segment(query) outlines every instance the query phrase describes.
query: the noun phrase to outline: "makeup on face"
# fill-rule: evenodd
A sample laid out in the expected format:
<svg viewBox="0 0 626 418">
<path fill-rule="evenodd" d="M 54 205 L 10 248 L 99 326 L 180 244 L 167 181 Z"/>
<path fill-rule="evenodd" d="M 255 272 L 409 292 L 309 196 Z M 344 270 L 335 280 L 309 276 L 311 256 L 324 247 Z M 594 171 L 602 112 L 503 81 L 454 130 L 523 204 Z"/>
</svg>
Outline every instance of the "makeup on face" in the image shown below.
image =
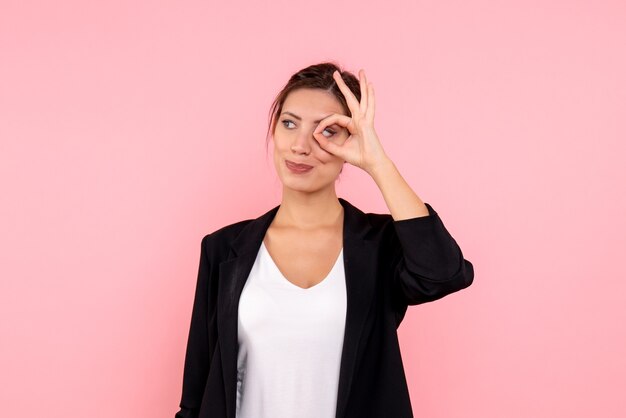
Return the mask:
<svg viewBox="0 0 626 418">
<path fill-rule="evenodd" d="M 310 172 L 314 167 L 309 165 L 296 163 L 289 160 L 285 160 L 285 163 L 288 169 L 292 172 L 296 174 L 304 174 Z"/>
</svg>

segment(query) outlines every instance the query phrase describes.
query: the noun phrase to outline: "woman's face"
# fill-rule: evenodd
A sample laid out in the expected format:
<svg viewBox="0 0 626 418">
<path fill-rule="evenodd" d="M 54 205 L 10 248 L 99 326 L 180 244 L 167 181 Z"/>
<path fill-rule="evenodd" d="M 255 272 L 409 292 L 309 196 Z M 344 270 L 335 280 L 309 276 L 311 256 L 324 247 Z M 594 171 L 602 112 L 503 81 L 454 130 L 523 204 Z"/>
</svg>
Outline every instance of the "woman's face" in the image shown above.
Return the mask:
<svg viewBox="0 0 626 418">
<path fill-rule="evenodd" d="M 334 183 L 343 166 L 344 160 L 322 149 L 312 134 L 321 120 L 334 113 L 345 114 L 340 103 L 332 94 L 320 89 L 301 88 L 293 91 L 287 96 L 278 119 L 273 137 L 274 147 L 274 161 L 277 173 L 284 186 L 298 191 L 313 192 L 328 187 L 334 187 Z M 347 129 L 335 124 L 327 127 L 321 134 L 340 145 L 349 137 Z M 311 168 L 305 170 L 291 169 L 288 161 L 298 164 L 305 164 Z"/>
</svg>

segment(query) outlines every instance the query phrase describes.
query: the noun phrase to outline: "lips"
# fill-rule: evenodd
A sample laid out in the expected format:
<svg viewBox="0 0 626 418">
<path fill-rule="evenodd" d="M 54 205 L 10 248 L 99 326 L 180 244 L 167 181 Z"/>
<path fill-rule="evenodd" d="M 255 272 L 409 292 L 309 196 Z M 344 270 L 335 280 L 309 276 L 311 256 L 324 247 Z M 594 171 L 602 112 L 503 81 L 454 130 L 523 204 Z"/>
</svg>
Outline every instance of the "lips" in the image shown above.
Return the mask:
<svg viewBox="0 0 626 418">
<path fill-rule="evenodd" d="M 313 166 L 302 164 L 295 163 L 289 160 L 285 160 L 287 167 L 293 171 L 300 172 L 304 172 L 308 171 L 313 168 Z"/>
</svg>

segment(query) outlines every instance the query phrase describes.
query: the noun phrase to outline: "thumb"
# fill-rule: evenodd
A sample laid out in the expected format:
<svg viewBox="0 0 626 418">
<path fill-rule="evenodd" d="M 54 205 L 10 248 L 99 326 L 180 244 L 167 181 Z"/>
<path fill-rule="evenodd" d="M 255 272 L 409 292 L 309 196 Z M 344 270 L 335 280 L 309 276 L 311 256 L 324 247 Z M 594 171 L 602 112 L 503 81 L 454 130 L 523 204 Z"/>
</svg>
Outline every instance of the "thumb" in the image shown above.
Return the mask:
<svg viewBox="0 0 626 418">
<path fill-rule="evenodd" d="M 347 159 L 343 155 L 343 151 L 341 147 L 334 142 L 330 141 L 326 138 L 320 134 L 313 135 L 320 145 L 321 148 L 328 152 L 345 160 Z"/>
</svg>

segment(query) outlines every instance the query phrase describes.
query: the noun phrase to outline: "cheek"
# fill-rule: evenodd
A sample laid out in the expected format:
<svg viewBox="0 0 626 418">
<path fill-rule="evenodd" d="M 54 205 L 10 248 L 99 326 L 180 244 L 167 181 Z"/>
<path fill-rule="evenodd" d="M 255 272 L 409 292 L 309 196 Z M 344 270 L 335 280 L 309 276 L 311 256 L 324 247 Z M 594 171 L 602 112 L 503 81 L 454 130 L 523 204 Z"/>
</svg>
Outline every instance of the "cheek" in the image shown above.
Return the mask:
<svg viewBox="0 0 626 418">
<path fill-rule="evenodd" d="M 337 157 L 334 157 L 333 155 L 326 152 L 320 148 L 314 150 L 312 154 L 316 159 L 325 164 L 328 164 L 333 162 Z"/>
<path fill-rule="evenodd" d="M 312 155 L 317 159 L 325 164 L 338 164 L 343 165 L 343 159 L 331 153 L 324 150 L 317 144 L 312 151 Z"/>
<path fill-rule="evenodd" d="M 331 173 L 335 173 L 340 171 L 344 164 L 344 160 L 338 157 L 325 153 L 315 157 L 323 164 L 322 168 L 324 172 L 331 174 Z"/>
<path fill-rule="evenodd" d="M 287 147 L 288 140 L 280 135 L 274 135 L 272 142 L 273 145 L 276 150 L 281 150 L 281 151 Z"/>
<path fill-rule="evenodd" d="M 288 155 L 290 151 L 290 147 L 287 145 L 289 141 L 282 140 L 279 138 L 274 138 L 271 142 L 271 146 L 273 151 L 273 155 L 275 160 L 282 158 L 286 155 Z"/>
</svg>

